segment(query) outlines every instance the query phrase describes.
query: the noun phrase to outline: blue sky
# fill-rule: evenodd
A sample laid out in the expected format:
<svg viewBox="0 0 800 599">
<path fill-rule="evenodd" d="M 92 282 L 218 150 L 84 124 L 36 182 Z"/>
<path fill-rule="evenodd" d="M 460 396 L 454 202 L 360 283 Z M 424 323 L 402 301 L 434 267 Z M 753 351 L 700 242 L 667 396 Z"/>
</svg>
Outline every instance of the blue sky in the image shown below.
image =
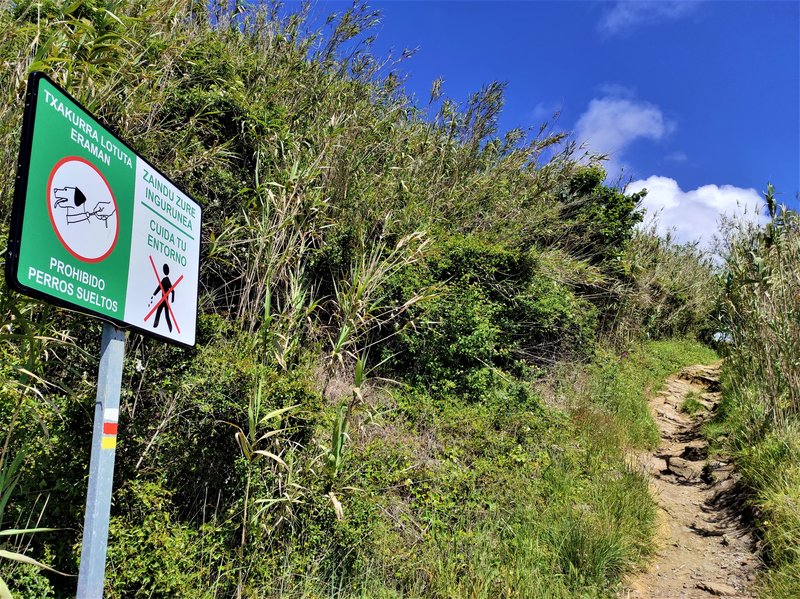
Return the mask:
<svg viewBox="0 0 800 599">
<path fill-rule="evenodd" d="M 556 128 L 569 131 L 593 150 L 611 154 L 609 180 L 623 167 L 634 191 L 646 186 L 651 193 L 645 205 L 650 212 L 661 211 L 661 228 L 676 228 L 681 239 L 708 238 L 720 212 L 734 213 L 737 200 L 753 209 L 770 180 L 781 194 L 779 200 L 797 208 L 800 189 L 800 2 L 662 1 L 654 2 L 443 2 L 377 1 L 370 4 L 382 12 L 373 52 L 379 56 L 398 54 L 405 48 L 417 48 L 416 55 L 395 67 L 406 76 L 406 89 L 426 103 L 433 79 L 441 77 L 445 94 L 459 102 L 491 80 L 507 82 L 506 107 L 501 118 L 501 129 L 534 126 L 560 111 Z M 317 9 L 340 10 L 346 3 L 320 2 Z"/>
</svg>

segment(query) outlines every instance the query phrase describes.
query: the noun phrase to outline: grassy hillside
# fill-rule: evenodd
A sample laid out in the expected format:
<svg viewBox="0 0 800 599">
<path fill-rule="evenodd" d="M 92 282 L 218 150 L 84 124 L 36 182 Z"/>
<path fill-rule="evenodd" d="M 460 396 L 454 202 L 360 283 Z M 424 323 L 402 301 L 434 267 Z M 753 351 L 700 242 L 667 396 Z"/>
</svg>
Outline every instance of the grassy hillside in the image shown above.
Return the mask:
<svg viewBox="0 0 800 599">
<path fill-rule="evenodd" d="M 108 597 L 435 596 L 591 597 L 612 595 L 622 574 L 648 554 L 653 510 L 644 479 L 626 466 L 625 453 L 656 442 L 644 395 L 680 365 L 714 359 L 695 341 L 641 341 L 709 335 L 717 285 L 711 267 L 698 252 L 635 229 L 641 196 L 605 185 L 602 165 L 551 130 L 497 132 L 503 86 L 491 82 L 462 104 L 447 98 L 436 81 L 427 105 L 405 98 L 394 63 L 369 54 L 369 36 L 378 16 L 360 2 L 315 32 L 303 10 L 294 13 L 272 4 L 232 12 L 190 1 L 111 2 L 13 3 L 0 16 L 0 151 L 7 168 L 0 172 L 0 248 L 5 248 L 25 81 L 29 70 L 44 70 L 203 204 L 204 218 L 198 346 L 190 351 L 131 334 L 127 345 L 106 588 Z M 4 285 L 0 290 L 0 428 L 6 432 L 0 451 L 0 530 L 40 525 L 62 529 L 54 532 L 0 537 L 4 546 L 70 573 L 77 573 L 100 324 L 12 293 Z M 71 596 L 76 581 L 26 565 L 1 560 L 0 573 L 18 597 Z"/>
</svg>

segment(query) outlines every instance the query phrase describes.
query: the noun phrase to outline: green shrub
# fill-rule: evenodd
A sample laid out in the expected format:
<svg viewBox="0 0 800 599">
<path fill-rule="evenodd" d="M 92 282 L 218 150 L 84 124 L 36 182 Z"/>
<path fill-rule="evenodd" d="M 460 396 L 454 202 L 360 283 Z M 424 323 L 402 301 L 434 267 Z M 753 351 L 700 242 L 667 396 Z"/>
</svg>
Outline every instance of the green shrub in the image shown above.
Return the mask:
<svg viewBox="0 0 800 599">
<path fill-rule="evenodd" d="M 562 242 L 577 255 L 593 264 L 603 263 L 612 269 L 618 264 L 623 251 L 634 233 L 634 226 L 642 221 L 643 213 L 636 207 L 647 192 L 642 192 L 628 196 L 616 189 L 603 185 L 607 172 L 598 165 L 577 168 L 563 183 L 556 197 L 560 205 L 561 224 L 552 228 L 564 238 Z"/>
<path fill-rule="evenodd" d="M 480 383 L 487 377 L 476 374 L 479 368 L 489 367 L 501 361 L 506 351 L 501 345 L 502 331 L 496 322 L 501 308 L 488 300 L 479 288 L 469 287 L 462 289 L 444 287 L 441 297 L 434 299 L 427 307 L 421 319 L 428 324 L 414 332 L 406 334 L 403 355 L 410 359 L 419 381 L 437 390 L 468 393 L 478 399 L 488 388 Z"/>
<path fill-rule="evenodd" d="M 41 569 L 35 566 L 1 560 L 0 565 L 0 578 L 7 582 L 14 599 L 46 599 L 55 597 L 55 591 L 51 582 Z"/>
<path fill-rule="evenodd" d="M 127 517 L 113 517 L 110 524 L 107 563 L 106 594 L 110 597 L 214 597 L 231 587 L 232 570 L 227 547 L 229 540 L 223 532 L 211 525 L 204 525 L 196 528 L 176 521 L 170 494 L 157 483 L 148 483 L 138 480 L 117 491 L 125 495 L 130 511 Z"/>
<path fill-rule="evenodd" d="M 434 286 L 436 294 L 432 300 L 420 305 L 412 316 L 414 327 L 406 328 L 395 351 L 404 357 L 403 365 L 418 377 L 419 381 L 440 390 L 467 394 L 478 400 L 492 386 L 491 379 L 499 377 L 492 369 L 516 370 L 520 363 L 546 364 L 558 357 L 584 358 L 592 351 L 597 312 L 592 305 L 578 297 L 565 286 L 538 274 L 535 259 L 531 253 L 520 253 L 484 242 L 474 236 L 458 240 L 452 239 L 440 246 L 426 264 L 427 272 L 416 268 L 393 281 L 397 294 L 410 287 L 409 280 Z M 406 355 L 412 358 L 412 368 L 407 368 Z"/>
</svg>

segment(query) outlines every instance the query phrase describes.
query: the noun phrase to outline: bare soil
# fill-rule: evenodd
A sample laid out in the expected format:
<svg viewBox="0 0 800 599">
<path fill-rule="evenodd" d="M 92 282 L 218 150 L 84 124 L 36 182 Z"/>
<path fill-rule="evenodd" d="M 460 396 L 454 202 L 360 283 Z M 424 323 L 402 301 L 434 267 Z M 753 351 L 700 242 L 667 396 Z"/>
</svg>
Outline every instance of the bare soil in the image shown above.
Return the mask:
<svg viewBox="0 0 800 599">
<path fill-rule="evenodd" d="M 667 380 L 665 389 L 650 401 L 650 407 L 661 432 L 661 445 L 655 453 L 638 456 L 639 464 L 650 477 L 651 491 L 659 506 L 657 554 L 647 570 L 629 579 L 621 596 L 626 599 L 704 599 L 718 597 L 741 599 L 755 597 L 750 589 L 760 563 L 754 552 L 754 540 L 747 526 L 748 515 L 737 486 L 737 477 L 731 464 L 718 457 L 708 455 L 708 447 L 700 432 L 702 425 L 713 413 L 720 401 L 719 384 L 719 364 L 708 366 L 691 366 Z M 695 398 L 704 408 L 693 416 L 680 411 L 687 397 Z"/>
</svg>

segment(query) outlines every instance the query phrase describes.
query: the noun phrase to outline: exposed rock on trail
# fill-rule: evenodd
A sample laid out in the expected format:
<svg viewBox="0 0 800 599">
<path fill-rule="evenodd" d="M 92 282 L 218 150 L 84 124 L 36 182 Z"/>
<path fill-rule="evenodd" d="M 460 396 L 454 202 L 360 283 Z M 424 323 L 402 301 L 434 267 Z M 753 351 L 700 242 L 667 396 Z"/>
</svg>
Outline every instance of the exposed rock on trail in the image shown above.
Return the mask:
<svg viewBox="0 0 800 599">
<path fill-rule="evenodd" d="M 709 457 L 707 444 L 700 434 L 700 428 L 719 404 L 719 364 L 711 366 L 691 366 L 667 380 L 666 388 L 649 402 L 661 433 L 661 445 L 657 451 L 639 458 L 641 466 L 650 477 L 651 490 L 659 505 L 657 555 L 647 571 L 629 580 L 621 597 L 633 599 L 704 599 L 718 597 L 741 599 L 754 597 L 749 590 L 760 562 L 752 550 L 754 541 L 742 520 L 743 504 L 736 492 L 736 476 L 731 465 Z M 688 398 L 698 411 L 693 417 L 680 410 Z"/>
</svg>

